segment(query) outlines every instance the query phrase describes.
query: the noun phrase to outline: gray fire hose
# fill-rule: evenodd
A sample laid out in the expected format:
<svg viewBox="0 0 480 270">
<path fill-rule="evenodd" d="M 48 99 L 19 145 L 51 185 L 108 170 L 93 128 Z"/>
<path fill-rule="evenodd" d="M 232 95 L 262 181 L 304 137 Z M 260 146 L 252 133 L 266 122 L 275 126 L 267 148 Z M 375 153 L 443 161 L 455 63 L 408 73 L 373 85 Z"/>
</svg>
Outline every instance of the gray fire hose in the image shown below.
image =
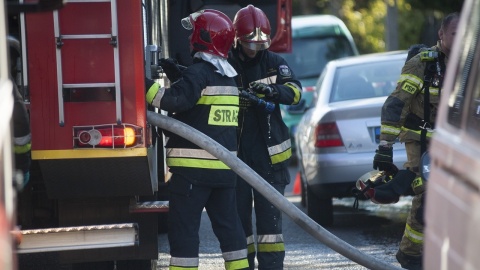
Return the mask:
<svg viewBox="0 0 480 270">
<path fill-rule="evenodd" d="M 148 122 L 163 129 L 167 130 L 193 142 L 217 158 L 221 160 L 272 203 L 276 207 L 287 215 L 298 225 L 310 234 L 333 250 L 359 264 L 371 269 L 387 270 L 402 269 L 395 266 L 376 259 L 375 258 L 360 251 L 331 233 L 315 222 L 277 191 L 260 176 L 228 150 L 209 137 L 197 130 L 185 124 L 170 117 L 153 112 L 147 110 L 147 118 Z"/>
</svg>

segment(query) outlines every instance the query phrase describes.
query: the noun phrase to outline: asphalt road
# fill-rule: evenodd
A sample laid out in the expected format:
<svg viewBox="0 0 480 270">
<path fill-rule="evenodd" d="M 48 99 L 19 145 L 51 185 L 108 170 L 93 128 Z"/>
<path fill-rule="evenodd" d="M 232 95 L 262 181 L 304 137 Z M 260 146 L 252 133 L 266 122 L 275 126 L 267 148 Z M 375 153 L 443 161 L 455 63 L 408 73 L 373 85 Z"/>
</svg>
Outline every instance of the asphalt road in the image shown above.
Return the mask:
<svg viewBox="0 0 480 270">
<path fill-rule="evenodd" d="M 395 255 L 404 229 L 406 217 L 410 207 L 410 197 L 404 197 L 395 205 L 376 205 L 368 201 L 360 201 L 358 210 L 353 208 L 353 199 L 334 199 L 334 222 L 333 226 L 326 228 L 329 232 L 361 251 L 377 259 L 393 265 L 399 267 L 395 259 Z M 337 253 L 302 229 L 285 214 L 283 220 L 284 237 L 286 248 L 286 258 L 284 264 L 284 269 L 331 269 L 354 270 L 366 268 Z M 214 235 L 208 217 L 204 211 L 200 232 L 200 264 L 199 269 L 224 269 L 224 263 L 218 241 Z M 169 261 L 167 234 L 160 234 L 159 239 L 160 251 L 157 269 L 167 269 Z M 299 209 L 305 213 L 306 209 L 300 205 L 300 196 L 293 193 L 295 174 L 295 169 L 292 165 L 291 170 L 292 182 L 287 188 L 285 196 Z"/>
</svg>

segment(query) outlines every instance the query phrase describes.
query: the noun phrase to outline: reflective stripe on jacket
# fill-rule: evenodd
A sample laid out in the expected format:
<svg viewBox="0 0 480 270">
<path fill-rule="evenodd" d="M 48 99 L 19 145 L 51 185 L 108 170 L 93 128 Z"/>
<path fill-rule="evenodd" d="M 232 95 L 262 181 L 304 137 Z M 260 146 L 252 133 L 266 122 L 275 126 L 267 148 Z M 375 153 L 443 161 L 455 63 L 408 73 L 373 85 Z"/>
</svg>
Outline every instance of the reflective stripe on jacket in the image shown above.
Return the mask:
<svg viewBox="0 0 480 270">
<path fill-rule="evenodd" d="M 156 107 L 169 112 L 170 116 L 192 127 L 210 137 L 228 150 L 235 152 L 237 145 L 236 130 L 238 123 L 238 115 L 239 105 L 238 90 L 233 79 L 215 72 L 216 68 L 211 64 L 197 58 L 194 63 L 183 71 L 182 78 L 176 82 L 168 89 L 150 84 L 147 94 L 147 101 Z M 167 163 L 172 173 L 178 173 L 189 179 L 195 184 L 216 187 L 233 187 L 236 183 L 231 179 L 235 179 L 235 174 L 230 168 L 213 156 L 193 143 L 175 134 L 163 131 L 168 138 L 166 146 L 167 150 Z"/>
<path fill-rule="evenodd" d="M 279 55 L 268 50 L 260 51 L 255 58 L 249 61 L 242 61 L 239 57 L 240 52 L 238 48 L 233 50 L 230 55 L 229 61 L 236 70 L 238 74 L 236 78 L 237 84 L 240 91 L 249 88 L 249 84 L 253 82 L 260 82 L 271 85 L 275 89 L 278 94 L 273 97 L 267 97 L 261 94 L 257 94 L 258 97 L 275 104 L 274 112 L 268 113 L 263 107 L 258 107 L 242 97 L 240 99 L 239 128 L 240 152 L 243 148 L 242 156 L 246 155 L 250 156 L 251 163 L 257 164 L 257 168 L 264 170 L 268 167 L 272 167 L 277 169 L 288 166 L 288 161 L 292 154 L 289 130 L 283 121 L 280 109 L 280 104 L 290 105 L 299 103 L 301 96 L 301 85 L 285 60 Z M 250 141 L 257 139 L 252 136 L 245 137 L 245 128 L 253 128 L 258 129 L 261 134 L 263 143 Z M 265 151 L 270 157 L 269 161 L 260 157 L 265 154 L 259 151 Z M 256 149 L 260 144 L 262 149 Z M 270 164 L 259 164 L 267 162 Z M 251 123 L 246 126 L 245 123 Z"/>
<path fill-rule="evenodd" d="M 420 141 L 421 126 L 425 125 L 420 122 L 424 117 L 424 88 L 423 90 L 425 67 L 430 62 L 422 61 L 419 53 L 408 61 L 404 66 L 395 90 L 390 95 L 385 102 L 382 109 L 381 120 L 381 127 L 380 140 L 384 140 L 392 142 L 398 137 L 402 141 L 414 140 Z M 435 74 L 429 87 L 430 115 L 430 121 L 427 126 L 427 138 L 432 137 L 434 123 L 440 99 L 440 92 L 439 85 L 441 85 L 444 77 L 444 69 L 441 75 Z M 429 50 L 437 51 L 441 53 L 441 48 L 438 42 L 437 45 L 430 48 Z M 412 118 L 421 120 L 420 121 L 408 122 Z M 447 60 L 447 56 L 444 59 L 446 66 Z"/>
</svg>

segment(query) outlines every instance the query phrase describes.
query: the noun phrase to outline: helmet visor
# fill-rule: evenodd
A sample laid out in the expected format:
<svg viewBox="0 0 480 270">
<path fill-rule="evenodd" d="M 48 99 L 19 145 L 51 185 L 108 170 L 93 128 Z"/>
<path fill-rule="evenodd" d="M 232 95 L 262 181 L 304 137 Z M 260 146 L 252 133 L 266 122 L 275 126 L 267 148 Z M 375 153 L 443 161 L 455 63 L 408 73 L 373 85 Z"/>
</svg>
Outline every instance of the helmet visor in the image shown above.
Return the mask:
<svg viewBox="0 0 480 270">
<path fill-rule="evenodd" d="M 271 40 L 269 35 L 265 33 L 259 28 L 255 28 L 252 32 L 246 35 L 239 37 L 239 43 L 244 47 L 252 50 L 256 50 L 256 51 L 268 49 L 271 43 Z"/>
</svg>

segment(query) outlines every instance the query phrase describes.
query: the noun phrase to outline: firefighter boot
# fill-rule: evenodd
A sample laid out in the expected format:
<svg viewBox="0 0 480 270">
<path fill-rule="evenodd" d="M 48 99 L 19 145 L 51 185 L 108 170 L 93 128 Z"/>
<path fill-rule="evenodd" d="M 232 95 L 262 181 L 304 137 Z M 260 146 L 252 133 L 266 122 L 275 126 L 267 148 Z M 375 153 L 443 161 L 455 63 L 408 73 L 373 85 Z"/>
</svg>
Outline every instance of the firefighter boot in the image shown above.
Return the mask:
<svg viewBox="0 0 480 270">
<path fill-rule="evenodd" d="M 399 197 L 403 195 L 411 195 L 411 185 L 416 176 L 416 174 L 411 171 L 407 170 L 399 170 L 397 174 L 393 178 L 385 184 L 377 186 L 374 188 L 369 188 L 364 193 L 366 197 L 371 199 L 372 202 L 379 204 L 391 204 L 395 203 L 399 201 Z M 362 190 L 367 187 L 362 183 Z"/>
<path fill-rule="evenodd" d="M 396 254 L 396 258 L 397 260 L 400 264 L 402 268 L 410 270 L 422 270 L 422 256 L 416 256 L 408 255 L 399 250 Z"/>
</svg>

